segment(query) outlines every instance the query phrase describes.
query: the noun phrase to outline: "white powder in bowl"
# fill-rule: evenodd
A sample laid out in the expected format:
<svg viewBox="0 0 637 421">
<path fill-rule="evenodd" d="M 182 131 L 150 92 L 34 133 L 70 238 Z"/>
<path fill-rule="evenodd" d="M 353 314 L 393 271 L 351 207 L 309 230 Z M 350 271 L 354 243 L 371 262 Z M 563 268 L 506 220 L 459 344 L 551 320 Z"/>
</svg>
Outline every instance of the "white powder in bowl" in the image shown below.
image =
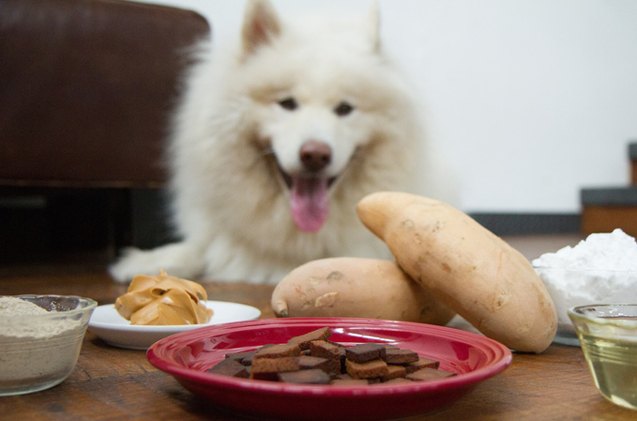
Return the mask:
<svg viewBox="0 0 637 421">
<path fill-rule="evenodd" d="M 619 228 L 610 233 L 597 233 L 589 235 L 586 239 L 579 242 L 575 247 L 567 246 L 554 253 L 545 253 L 533 261 L 533 266 L 546 267 L 555 267 L 582 270 L 588 269 L 637 270 L 637 244 L 634 238 L 626 234 Z"/>
<path fill-rule="evenodd" d="M 49 311 L 31 302 L 12 296 L 2 296 L 0 300 L 0 358 L 0 396 L 30 392 L 50 387 L 64 380 L 73 369 L 77 360 L 85 330 L 86 317 L 81 314 L 70 316 L 64 311 Z"/>
<path fill-rule="evenodd" d="M 573 333 L 567 310 L 571 307 L 579 305 L 607 303 L 637 303 L 637 244 L 634 238 L 626 234 L 619 228 L 610 233 L 593 233 L 573 247 L 567 246 L 554 253 L 546 253 L 531 262 L 544 282 L 556 306 L 560 328 Z"/>
<path fill-rule="evenodd" d="M 23 300 L 16 297 L 8 296 L 2 296 L 0 299 L 0 315 L 10 316 L 11 315 L 24 315 L 45 314 L 49 312 L 47 310 L 39 306 L 28 301 Z"/>
<path fill-rule="evenodd" d="M 14 318 L 17 316 L 26 316 L 20 318 L 17 323 L 3 323 L 0 327 L 0 343 L 2 343 L 4 338 L 30 338 L 34 339 L 45 338 L 50 338 L 77 328 L 80 324 L 79 320 L 67 319 L 62 317 L 56 318 L 33 318 L 27 316 L 33 316 L 57 313 L 56 311 L 51 312 L 31 302 L 12 296 L 2 296 L 0 299 L 0 318 Z"/>
</svg>

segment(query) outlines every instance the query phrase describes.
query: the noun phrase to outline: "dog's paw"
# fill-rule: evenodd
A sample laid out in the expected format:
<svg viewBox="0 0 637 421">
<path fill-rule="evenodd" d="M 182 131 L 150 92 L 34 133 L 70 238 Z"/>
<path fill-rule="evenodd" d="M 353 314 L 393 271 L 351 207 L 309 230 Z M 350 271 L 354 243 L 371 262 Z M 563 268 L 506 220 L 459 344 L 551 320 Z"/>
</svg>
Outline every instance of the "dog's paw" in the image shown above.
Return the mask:
<svg viewBox="0 0 637 421">
<path fill-rule="evenodd" d="M 137 274 L 142 273 L 137 269 L 141 266 L 140 261 L 142 258 L 144 252 L 136 248 L 130 247 L 122 250 L 121 253 L 121 257 L 114 263 L 108 267 L 108 271 L 113 279 L 122 283 L 130 281 Z"/>
<path fill-rule="evenodd" d="M 122 251 L 122 256 L 108 268 L 109 272 L 114 279 L 119 282 L 129 282 L 134 276 L 142 274 L 149 275 L 157 274 L 162 270 L 172 275 L 190 279 L 195 277 L 201 274 L 204 265 L 201 251 L 197 248 L 184 243 L 175 243 L 156 248 L 156 249 L 146 251 L 135 248 L 127 248 Z"/>
</svg>

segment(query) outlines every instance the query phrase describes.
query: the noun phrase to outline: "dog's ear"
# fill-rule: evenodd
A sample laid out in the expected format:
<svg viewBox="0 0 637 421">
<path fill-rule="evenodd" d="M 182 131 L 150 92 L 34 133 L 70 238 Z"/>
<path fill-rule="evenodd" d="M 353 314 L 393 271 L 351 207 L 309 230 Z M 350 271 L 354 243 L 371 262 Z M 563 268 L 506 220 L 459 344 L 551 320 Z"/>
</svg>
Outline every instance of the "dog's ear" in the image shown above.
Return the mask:
<svg viewBox="0 0 637 421">
<path fill-rule="evenodd" d="M 378 1 L 374 1 L 371 6 L 367 19 L 368 31 L 372 51 L 378 53 L 381 49 L 380 24 L 380 14 Z"/>
<path fill-rule="evenodd" d="M 280 34 L 281 30 L 281 26 L 280 21 L 270 2 L 266 0 L 250 0 L 247 6 L 244 18 L 242 33 L 242 42 L 244 56 L 252 53 L 261 46 L 267 44 Z"/>
</svg>

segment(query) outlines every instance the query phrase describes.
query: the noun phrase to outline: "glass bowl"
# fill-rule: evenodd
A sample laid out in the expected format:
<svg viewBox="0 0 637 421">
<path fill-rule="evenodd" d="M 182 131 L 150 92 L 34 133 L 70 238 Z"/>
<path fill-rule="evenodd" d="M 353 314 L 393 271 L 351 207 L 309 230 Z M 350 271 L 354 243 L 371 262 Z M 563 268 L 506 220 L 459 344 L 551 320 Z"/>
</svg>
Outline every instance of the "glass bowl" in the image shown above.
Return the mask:
<svg viewBox="0 0 637 421">
<path fill-rule="evenodd" d="M 637 304 L 594 304 L 571 308 L 568 312 L 576 331 L 585 357 L 597 388 L 605 398 L 616 404 L 630 409 L 637 410 Z"/>
<path fill-rule="evenodd" d="M 579 346 L 579 341 L 568 314 L 569 308 L 594 303 L 606 304 L 615 303 L 632 303 L 637 302 L 637 270 L 591 269 L 583 269 L 541 266 L 534 265 L 534 269 L 544 283 L 554 303 L 558 318 L 558 328 L 554 342 L 566 345 Z"/>
<path fill-rule="evenodd" d="M 1 298 L 6 299 L 0 307 L 0 396 L 6 396 L 30 393 L 50 388 L 64 381 L 72 372 L 77 362 L 90 316 L 97 304 L 93 299 L 76 296 L 44 295 L 19 295 Z M 45 310 L 33 315 L 32 309 L 23 310 L 24 305 L 12 306 L 15 302 L 14 298 L 32 303 Z"/>
</svg>

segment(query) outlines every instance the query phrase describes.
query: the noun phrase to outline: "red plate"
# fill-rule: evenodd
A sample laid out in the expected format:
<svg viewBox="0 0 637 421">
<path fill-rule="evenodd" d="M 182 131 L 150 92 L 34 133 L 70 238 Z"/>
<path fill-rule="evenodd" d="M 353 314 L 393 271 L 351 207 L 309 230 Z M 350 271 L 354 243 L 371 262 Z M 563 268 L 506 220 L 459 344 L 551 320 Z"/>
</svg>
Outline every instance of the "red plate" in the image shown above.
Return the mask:
<svg viewBox="0 0 637 421">
<path fill-rule="evenodd" d="M 395 418 L 418 414 L 447 406 L 468 392 L 480 382 L 497 374 L 507 368 L 512 359 L 511 351 L 503 345 L 484 336 L 451 328 L 418 323 L 352 318 L 286 318 L 282 319 L 267 319 L 212 326 L 173 335 L 158 341 L 147 350 L 147 357 L 151 364 L 176 378 L 185 388 L 217 407 L 253 416 L 281 419 L 364 420 Z M 356 386 L 297 385 L 258 380 L 241 379 L 207 373 L 208 369 L 224 358 L 226 353 L 250 350 L 266 344 L 287 342 L 291 337 L 303 334 L 324 326 L 332 327 L 333 333 L 330 339 L 345 345 L 369 342 L 392 344 L 418 352 L 422 356 L 440 361 L 440 368 L 457 373 L 456 376 L 428 382 L 415 382 L 411 384 Z"/>
</svg>

